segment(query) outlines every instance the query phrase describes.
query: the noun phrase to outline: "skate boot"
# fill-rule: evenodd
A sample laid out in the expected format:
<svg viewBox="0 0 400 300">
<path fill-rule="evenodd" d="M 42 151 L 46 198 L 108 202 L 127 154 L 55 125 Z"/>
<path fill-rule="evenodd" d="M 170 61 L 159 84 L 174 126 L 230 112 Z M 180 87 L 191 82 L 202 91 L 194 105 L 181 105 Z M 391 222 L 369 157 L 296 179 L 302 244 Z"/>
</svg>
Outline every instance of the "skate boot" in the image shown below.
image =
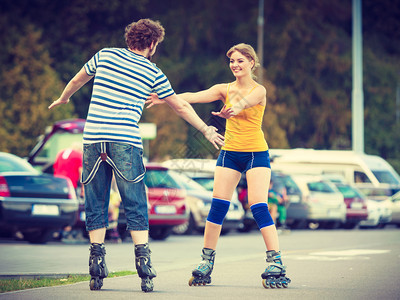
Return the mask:
<svg viewBox="0 0 400 300">
<path fill-rule="evenodd" d="M 198 266 L 192 271 L 192 276 L 189 281 L 189 286 L 193 286 L 210 284 L 211 282 L 211 276 L 210 276 L 213 270 L 214 263 L 216 251 L 211 249 L 206 248 L 202 248 L 202 260 Z"/>
<path fill-rule="evenodd" d="M 150 258 L 150 252 L 149 246 L 146 242 L 146 244 L 140 244 L 135 246 L 135 263 L 138 275 L 141 279 L 141 288 L 143 292 L 149 292 L 153 291 L 154 285 L 152 279 L 157 276 L 155 269 L 152 266 Z"/>
<path fill-rule="evenodd" d="M 265 252 L 267 255 L 266 260 L 269 264 L 264 273 L 261 274 L 262 279 L 262 283 L 265 288 L 287 288 L 291 280 L 286 277 L 286 266 L 282 265 L 281 255 L 280 251 L 277 252 L 273 250 Z"/>
<path fill-rule="evenodd" d="M 90 285 L 90 290 L 100 290 L 103 285 L 103 278 L 106 278 L 108 275 L 108 269 L 106 265 L 105 258 L 106 253 L 104 244 L 92 243 L 90 247 L 89 268 L 89 272 L 91 276 Z"/>
</svg>

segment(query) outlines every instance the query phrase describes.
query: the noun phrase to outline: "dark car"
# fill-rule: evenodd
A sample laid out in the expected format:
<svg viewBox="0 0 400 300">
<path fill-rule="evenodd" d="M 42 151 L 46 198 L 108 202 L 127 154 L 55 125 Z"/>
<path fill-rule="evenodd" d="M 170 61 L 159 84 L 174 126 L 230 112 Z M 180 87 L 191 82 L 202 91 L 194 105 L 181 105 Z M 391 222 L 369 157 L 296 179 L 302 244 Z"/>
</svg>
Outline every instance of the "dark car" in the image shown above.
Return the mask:
<svg viewBox="0 0 400 300">
<path fill-rule="evenodd" d="M 42 173 L 33 168 L 30 164 L 23 159 L 11 154 L 0 152 L 0 230 L 2 234 L 13 235 L 17 232 L 22 233 L 24 239 L 32 243 L 45 243 L 50 239 L 53 232 L 58 231 L 66 226 L 74 224 L 76 220 L 78 208 L 78 202 L 74 188 L 70 180 L 66 178 L 55 177 L 51 175 Z"/>
<path fill-rule="evenodd" d="M 279 185 L 284 186 L 288 199 L 287 208 L 287 214 L 286 225 L 293 229 L 299 228 L 303 228 L 305 225 L 305 221 L 309 213 L 309 208 L 307 204 L 303 202 L 302 192 L 289 174 L 284 173 L 276 171 L 272 171 L 271 175 L 271 179 Z"/>
<path fill-rule="evenodd" d="M 368 219 L 368 215 L 367 202 L 365 196 L 354 187 L 344 183 L 335 183 L 335 184 L 339 191 L 343 194 L 346 207 L 346 220 L 342 226 L 346 229 L 352 229 L 356 227 L 361 221 Z"/>
</svg>

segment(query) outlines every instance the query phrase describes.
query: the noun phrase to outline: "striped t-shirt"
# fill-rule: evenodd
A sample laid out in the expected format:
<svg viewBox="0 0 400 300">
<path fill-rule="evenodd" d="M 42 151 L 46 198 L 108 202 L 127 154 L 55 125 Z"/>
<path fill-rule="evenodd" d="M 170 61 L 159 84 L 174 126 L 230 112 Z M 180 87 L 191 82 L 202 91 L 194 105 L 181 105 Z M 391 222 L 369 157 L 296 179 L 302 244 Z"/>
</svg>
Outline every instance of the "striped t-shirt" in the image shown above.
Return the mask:
<svg viewBox="0 0 400 300">
<path fill-rule="evenodd" d="M 138 123 L 141 117 L 143 108 L 148 95 L 153 92 L 158 94 L 159 99 L 175 94 L 167 78 L 159 68 L 143 56 L 133 53 L 127 49 L 119 48 L 104 48 L 94 55 L 84 66 L 86 73 L 91 76 L 94 76 L 93 90 L 83 136 L 83 143 L 88 144 L 102 142 L 116 142 L 127 143 L 139 148 L 143 148 Z"/>
</svg>

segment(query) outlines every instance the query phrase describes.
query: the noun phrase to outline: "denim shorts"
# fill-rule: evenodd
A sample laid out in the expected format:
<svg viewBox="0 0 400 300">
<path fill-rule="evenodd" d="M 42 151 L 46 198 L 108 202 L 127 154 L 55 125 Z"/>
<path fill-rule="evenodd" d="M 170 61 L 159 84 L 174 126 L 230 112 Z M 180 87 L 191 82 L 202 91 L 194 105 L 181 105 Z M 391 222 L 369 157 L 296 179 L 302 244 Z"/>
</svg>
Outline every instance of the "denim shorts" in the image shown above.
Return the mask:
<svg viewBox="0 0 400 300">
<path fill-rule="evenodd" d="M 269 151 L 253 152 L 243 152 L 222 150 L 221 151 L 217 160 L 217 166 L 225 167 L 228 168 L 233 169 L 241 173 L 245 173 L 252 168 L 261 167 L 271 168 L 270 163 Z"/>
<path fill-rule="evenodd" d="M 125 143 L 103 142 L 102 143 L 84 144 L 83 161 L 82 181 L 84 185 L 85 199 L 86 223 L 86 229 L 89 231 L 108 227 L 108 211 L 110 196 L 111 181 L 114 173 L 121 198 L 124 208 L 127 221 L 127 230 L 149 230 L 147 200 L 143 179 L 145 172 L 145 168 L 143 164 L 143 150 Z"/>
</svg>

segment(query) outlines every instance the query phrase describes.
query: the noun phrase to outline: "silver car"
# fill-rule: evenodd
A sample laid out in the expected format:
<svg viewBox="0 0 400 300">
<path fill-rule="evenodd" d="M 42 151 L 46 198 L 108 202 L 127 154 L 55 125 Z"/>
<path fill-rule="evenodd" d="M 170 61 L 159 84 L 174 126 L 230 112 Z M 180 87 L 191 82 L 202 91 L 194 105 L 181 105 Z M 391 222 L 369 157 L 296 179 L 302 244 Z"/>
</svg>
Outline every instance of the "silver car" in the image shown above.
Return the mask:
<svg viewBox="0 0 400 300">
<path fill-rule="evenodd" d="M 306 221 L 310 229 L 323 228 L 331 229 L 339 227 L 346 219 L 346 206 L 343 195 L 338 190 L 332 182 L 326 181 L 322 176 L 308 175 L 292 174 L 291 176 L 302 192 L 303 202 L 309 206 L 309 213 Z"/>
</svg>

